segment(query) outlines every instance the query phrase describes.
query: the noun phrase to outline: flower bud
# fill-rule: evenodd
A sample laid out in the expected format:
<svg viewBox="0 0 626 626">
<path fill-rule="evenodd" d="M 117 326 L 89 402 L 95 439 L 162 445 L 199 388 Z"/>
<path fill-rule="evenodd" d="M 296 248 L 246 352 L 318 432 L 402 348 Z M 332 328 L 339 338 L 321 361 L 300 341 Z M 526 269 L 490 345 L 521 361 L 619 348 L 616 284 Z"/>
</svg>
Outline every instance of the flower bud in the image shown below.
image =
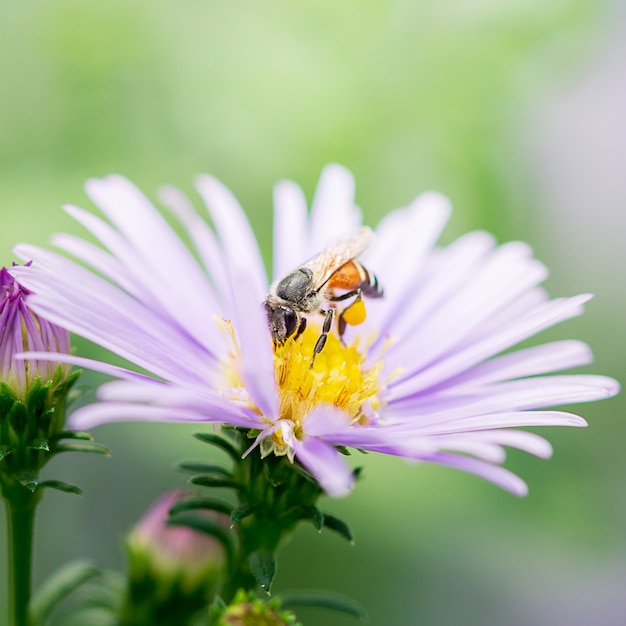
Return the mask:
<svg viewBox="0 0 626 626">
<path fill-rule="evenodd" d="M 235 596 L 232 603 L 222 612 L 217 622 L 217 626 L 301 626 L 294 614 L 289 611 L 281 611 L 278 599 L 267 602 L 255 597 L 253 593 L 240 590 Z"/>
<path fill-rule="evenodd" d="M 0 273 L 0 380 L 10 387 L 20 399 L 25 399 L 34 381 L 39 378 L 44 383 L 54 379 L 59 364 L 49 360 L 25 359 L 15 359 L 16 354 L 26 352 L 48 352 L 69 353 L 70 349 L 69 332 L 43 319 L 30 310 L 27 303 L 29 292 L 14 279 L 6 268 L 1 268 Z M 69 366 L 65 365 L 60 367 L 65 375 L 69 370 Z"/>
<path fill-rule="evenodd" d="M 127 549 L 129 560 L 128 585 L 120 622 L 124 626 L 151 624 L 162 626 L 173 624 L 184 624 L 201 609 L 207 607 L 215 595 L 226 559 L 225 551 L 221 543 L 212 537 L 186 527 L 167 525 L 170 509 L 188 494 L 182 491 L 174 491 L 163 494 L 142 517 L 127 539 Z M 219 516 L 218 522 L 228 529 L 229 521 L 227 516 Z"/>
<path fill-rule="evenodd" d="M 25 352 L 70 353 L 70 341 L 68 332 L 42 318 L 31 310 L 28 304 L 29 292 L 13 278 L 7 268 L 0 268 L 0 486 L 5 497 L 16 483 L 32 491 L 37 488 L 39 471 L 52 456 L 63 449 L 58 445 L 64 434 L 65 415 L 68 393 L 79 373 L 69 374 L 70 366 L 47 359 L 25 358 L 17 356 Z M 64 490 L 77 490 L 57 482 L 47 485 Z"/>
</svg>

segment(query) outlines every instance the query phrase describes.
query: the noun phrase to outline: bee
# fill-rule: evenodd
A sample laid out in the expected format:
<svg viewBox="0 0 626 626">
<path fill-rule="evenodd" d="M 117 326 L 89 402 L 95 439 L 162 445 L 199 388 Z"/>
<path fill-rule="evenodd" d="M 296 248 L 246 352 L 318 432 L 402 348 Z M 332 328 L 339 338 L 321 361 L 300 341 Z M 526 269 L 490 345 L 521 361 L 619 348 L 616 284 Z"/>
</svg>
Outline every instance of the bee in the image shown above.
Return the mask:
<svg viewBox="0 0 626 626">
<path fill-rule="evenodd" d="M 363 227 L 351 237 L 328 247 L 296 269 L 274 282 L 264 303 L 273 340 L 277 344 L 283 344 L 290 337 L 296 338 L 304 332 L 307 322 L 303 314 L 319 311 L 324 317 L 321 334 L 315 345 L 311 362 L 312 367 L 316 357 L 324 348 L 336 311 L 335 303 L 353 298 L 352 302 L 339 313 L 337 325 L 341 341 L 348 324 L 357 325 L 365 320 L 365 307 L 361 297 L 380 298 L 384 294 L 375 275 L 369 272 L 356 258 L 361 255 L 374 239 L 374 233 L 369 227 Z M 337 294 L 336 289 L 343 293 Z"/>
</svg>

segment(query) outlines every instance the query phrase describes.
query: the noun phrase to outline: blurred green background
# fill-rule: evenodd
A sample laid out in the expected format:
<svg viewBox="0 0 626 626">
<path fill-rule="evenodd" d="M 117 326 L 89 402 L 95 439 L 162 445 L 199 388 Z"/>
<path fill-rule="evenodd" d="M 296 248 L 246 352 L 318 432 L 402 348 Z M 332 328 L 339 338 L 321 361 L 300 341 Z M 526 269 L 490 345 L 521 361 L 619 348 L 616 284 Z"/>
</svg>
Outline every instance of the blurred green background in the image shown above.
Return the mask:
<svg viewBox="0 0 626 626">
<path fill-rule="evenodd" d="M 542 336 L 588 340 L 597 354 L 593 371 L 620 376 L 626 357 L 622 318 L 626 300 L 623 277 L 626 183 L 623 169 L 626 158 L 626 3 L 590 0 L 420 1 L 412 0 L 234 0 L 230 2 L 141 0 L 12 2 L 0 0 L 0 252 L 3 265 L 12 262 L 11 246 L 19 240 L 43 244 L 54 231 L 81 232 L 59 208 L 64 201 L 88 206 L 81 187 L 85 178 L 120 171 L 152 195 L 164 183 L 176 183 L 191 192 L 194 175 L 208 171 L 223 180 L 243 202 L 267 253 L 270 245 L 271 188 L 279 178 L 300 182 L 310 198 L 323 164 L 340 161 L 356 174 L 358 199 L 370 224 L 429 188 L 450 195 L 456 208 L 445 241 L 471 228 L 490 229 L 501 239 L 525 238 L 553 271 L 547 286 L 554 295 L 595 292 L 586 316 Z M 578 408 L 591 424 L 588 430 L 544 429 L 556 452 L 549 463 L 511 452 L 506 465 L 529 481 L 530 495 L 521 501 L 478 479 L 443 468 L 408 465 L 399 460 L 367 456 L 363 481 L 348 499 L 324 502 L 324 508 L 348 519 L 357 537 L 356 546 L 303 527 L 281 553 L 276 590 L 298 587 L 331 588 L 351 595 L 367 605 L 373 626 L 440 625 L 620 625 L 626 622 L 626 527 L 624 398 Z M 164 489 L 182 485 L 186 478 L 172 470 L 173 462 L 206 454 L 187 426 L 122 424 L 97 429 L 97 439 L 113 448 L 114 457 L 57 459 L 46 471 L 49 476 L 81 483 L 83 498 L 49 492 L 40 508 L 34 577 L 39 582 L 66 560 L 85 555 L 103 567 L 122 567 L 122 538 L 146 506 Z M 355 623 L 312 611 L 300 615 L 308 626 Z M 0 608 L 6 604 L 5 586 L 0 580 Z M 98 378 L 87 373 L 83 384 L 94 386 Z"/>
</svg>

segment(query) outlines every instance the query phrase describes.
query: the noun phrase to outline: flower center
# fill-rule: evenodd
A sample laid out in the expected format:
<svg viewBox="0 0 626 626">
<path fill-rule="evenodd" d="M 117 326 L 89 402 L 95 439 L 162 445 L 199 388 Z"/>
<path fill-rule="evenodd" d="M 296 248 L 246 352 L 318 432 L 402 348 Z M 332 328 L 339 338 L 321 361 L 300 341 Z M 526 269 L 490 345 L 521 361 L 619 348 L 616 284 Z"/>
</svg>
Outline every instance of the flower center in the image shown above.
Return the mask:
<svg viewBox="0 0 626 626">
<path fill-rule="evenodd" d="M 263 420 L 269 425 L 279 420 L 291 421 L 294 437 L 303 438 L 303 421 L 319 405 L 331 405 L 343 411 L 350 425 L 366 424 L 374 419 L 379 408 L 380 375 L 383 365 L 382 360 L 370 369 L 365 369 L 365 358 L 360 349 L 358 338 L 351 345 L 344 345 L 335 335 L 329 334 L 323 349 L 316 357 L 312 368 L 311 363 L 315 346 L 321 331 L 319 326 L 309 323 L 304 333 L 295 339 L 288 339 L 284 344 L 276 346 L 274 353 L 274 364 L 279 400 L 279 415 L 263 416 Z M 223 365 L 225 387 L 222 392 L 230 401 L 241 404 L 261 413 L 251 400 L 247 392 L 239 370 L 240 350 L 230 321 L 219 320 L 219 324 L 229 337 L 233 347 Z M 280 428 L 272 435 L 261 442 L 263 456 L 272 452 L 278 455 L 294 454 L 283 439 Z"/>
<path fill-rule="evenodd" d="M 274 364 L 279 391 L 280 409 L 280 418 L 291 421 L 294 425 L 294 432 L 297 437 L 301 431 L 302 423 L 306 416 L 318 405 L 332 405 L 344 411 L 349 418 L 352 424 L 365 423 L 368 419 L 367 415 L 378 408 L 379 375 L 382 368 L 382 362 L 369 370 L 364 369 L 364 358 L 359 349 L 358 340 L 351 345 L 344 345 L 333 335 L 329 334 L 323 350 L 316 357 L 312 368 L 311 364 L 314 348 L 319 336 L 319 330 L 313 325 L 309 325 L 301 336 L 296 339 L 287 340 L 284 345 L 277 346 L 274 356 Z"/>
</svg>

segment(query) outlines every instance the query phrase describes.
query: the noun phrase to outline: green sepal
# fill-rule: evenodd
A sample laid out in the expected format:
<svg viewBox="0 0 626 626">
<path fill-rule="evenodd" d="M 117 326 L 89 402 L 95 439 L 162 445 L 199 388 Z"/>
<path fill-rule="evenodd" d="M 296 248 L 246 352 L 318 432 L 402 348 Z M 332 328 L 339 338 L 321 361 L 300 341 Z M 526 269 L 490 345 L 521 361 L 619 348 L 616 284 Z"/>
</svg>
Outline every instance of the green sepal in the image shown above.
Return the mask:
<svg viewBox="0 0 626 626">
<path fill-rule="evenodd" d="M 55 489 L 62 492 L 77 495 L 83 495 L 83 492 L 81 488 L 75 485 L 61 481 L 53 480 L 46 480 L 38 484 L 38 489 L 48 488 Z"/>
<path fill-rule="evenodd" d="M 17 399 L 17 397 L 11 387 L 4 382 L 0 381 L 0 418 L 7 414 L 10 409 L 12 405 Z"/>
<path fill-rule="evenodd" d="M 213 626 L 219 623 L 216 621 L 222 616 L 223 612 L 227 609 L 227 605 L 224 601 L 220 596 L 215 596 L 215 597 L 208 610 L 208 626 Z"/>
<path fill-rule="evenodd" d="M 12 447 L 4 445 L 0 445 L 0 462 L 15 451 L 16 450 Z"/>
<path fill-rule="evenodd" d="M 343 455 L 347 456 L 351 456 L 351 452 L 349 448 L 343 445 L 338 445 L 334 447 L 337 449 L 338 453 L 339 452 Z"/>
<path fill-rule="evenodd" d="M 237 507 L 232 511 L 230 516 L 232 525 L 236 525 L 246 518 L 254 514 L 259 508 L 258 506 L 254 506 L 249 504 L 244 504 Z"/>
<path fill-rule="evenodd" d="M 29 416 L 26 407 L 23 402 L 16 400 L 12 405 L 8 413 L 8 420 L 13 429 L 17 433 L 23 433 L 25 430 L 28 423 Z"/>
<path fill-rule="evenodd" d="M 34 415 L 39 415 L 50 410 L 45 407 L 48 403 L 48 396 L 51 382 L 43 385 L 39 376 L 29 384 L 26 400 L 26 407 L 29 412 Z"/>
<path fill-rule="evenodd" d="M 93 436 L 89 432 L 83 431 L 62 431 L 53 437 L 51 441 L 56 442 L 66 439 L 76 440 L 80 440 L 93 441 Z"/>
<path fill-rule="evenodd" d="M 230 488 L 238 490 L 242 488 L 240 484 L 232 480 L 216 478 L 209 476 L 202 475 L 193 477 L 188 481 L 191 483 L 197 485 L 209 487 L 224 488 Z"/>
<path fill-rule="evenodd" d="M 55 392 L 66 395 L 73 386 L 82 373 L 82 370 L 78 369 L 66 375 L 63 366 L 58 364 L 51 384 Z"/>
<path fill-rule="evenodd" d="M 50 448 L 47 440 L 43 438 L 39 438 L 31 442 L 27 447 L 27 448 L 32 450 L 49 452 Z"/>
<path fill-rule="evenodd" d="M 280 594 L 282 608 L 292 610 L 299 608 L 319 608 L 354 617 L 362 621 L 367 621 L 368 617 L 364 607 L 354 599 L 333 592 L 312 590 L 298 590 Z"/>
<path fill-rule="evenodd" d="M 88 440 L 73 440 L 69 441 L 64 441 L 55 445 L 51 453 L 55 454 L 65 452 L 72 452 L 93 453 L 111 456 L 111 451 L 104 445 Z"/>
<path fill-rule="evenodd" d="M 241 458 L 241 454 L 233 444 L 229 441 L 220 436 L 213 433 L 195 433 L 194 437 L 203 442 L 212 444 L 226 452 L 235 462 L 239 462 Z"/>
<path fill-rule="evenodd" d="M 38 478 L 37 474 L 29 471 L 23 471 L 18 473 L 16 477 L 18 482 L 24 487 L 30 491 L 34 493 L 38 486 Z"/>
<path fill-rule="evenodd" d="M 230 516 L 233 510 L 233 505 L 225 501 L 216 498 L 197 496 L 193 496 L 177 501 L 170 510 L 170 515 L 172 516 L 184 512 L 194 510 L 210 510 Z"/>
<path fill-rule="evenodd" d="M 351 543 L 354 543 L 354 537 L 350 528 L 347 523 L 340 519 L 332 515 L 324 513 L 323 526 L 337 533 Z"/>
<path fill-rule="evenodd" d="M 30 612 L 30 625 L 35 626 L 43 626 L 51 612 L 58 604 L 62 600 L 87 581 L 99 575 L 100 571 L 89 563 L 81 560 L 72 562 L 63 566 L 52 575 L 41 587 L 32 600 Z"/>
<path fill-rule="evenodd" d="M 320 511 L 316 506 L 312 505 L 302 506 L 302 519 L 306 519 L 310 521 L 316 529 L 317 531 L 321 531 L 324 525 L 325 514 Z"/>
<path fill-rule="evenodd" d="M 264 551 L 256 551 L 251 554 L 249 560 L 250 570 L 260 586 L 263 590 L 270 594 L 271 588 L 276 572 L 276 559 L 274 554 Z"/>
<path fill-rule="evenodd" d="M 191 512 L 184 512 L 170 517 L 166 523 L 169 526 L 183 526 L 213 537 L 223 545 L 227 552 L 229 561 L 231 560 L 233 552 L 232 536 L 226 528 L 214 519 L 205 515 L 202 515 Z"/>
<path fill-rule="evenodd" d="M 286 482 L 286 478 L 273 472 L 268 464 L 264 464 L 263 469 L 264 475 L 266 479 L 273 488 L 276 488 Z"/>
<path fill-rule="evenodd" d="M 210 464 L 199 462 L 182 462 L 177 464 L 178 469 L 206 475 L 212 475 L 224 478 L 232 478 L 232 473 L 226 469 L 218 465 Z"/>
</svg>

